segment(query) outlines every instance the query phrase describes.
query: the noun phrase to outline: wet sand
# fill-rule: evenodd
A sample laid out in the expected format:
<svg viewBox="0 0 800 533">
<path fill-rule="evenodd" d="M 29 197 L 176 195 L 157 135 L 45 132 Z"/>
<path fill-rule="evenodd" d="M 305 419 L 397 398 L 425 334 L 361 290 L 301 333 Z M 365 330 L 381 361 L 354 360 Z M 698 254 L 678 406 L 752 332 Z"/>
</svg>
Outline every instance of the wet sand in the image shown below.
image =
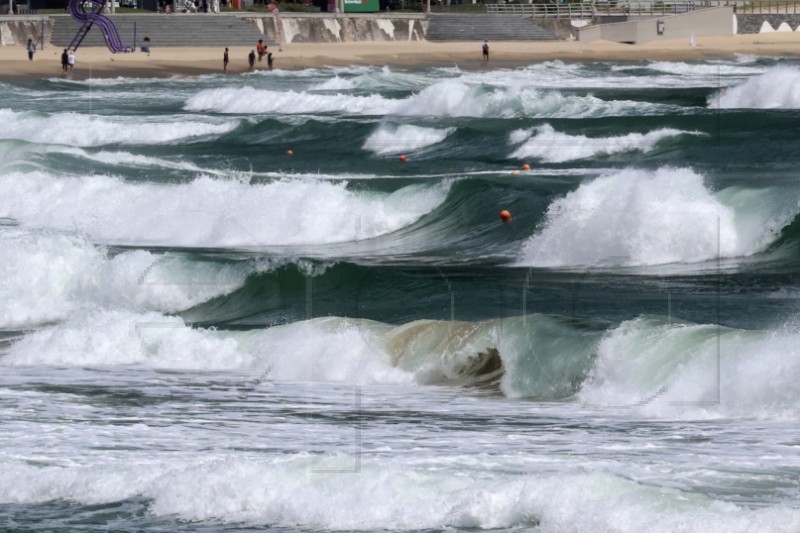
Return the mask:
<svg viewBox="0 0 800 533">
<path fill-rule="evenodd" d="M 580 61 L 630 61 L 653 60 L 680 61 L 735 57 L 739 55 L 774 56 L 800 56 L 800 33 L 769 33 L 718 37 L 700 37 L 694 47 L 686 40 L 665 41 L 638 45 L 631 45 L 608 42 L 549 41 L 491 42 L 491 57 L 488 68 L 516 67 L 549 60 Z M 486 68 L 481 59 L 481 41 L 437 43 L 439 42 L 381 42 L 285 44 L 280 51 L 271 47 L 275 60 L 274 68 L 291 70 L 314 67 L 354 65 L 385 65 L 402 67 L 453 66 L 469 70 Z M 67 75 L 75 79 L 126 77 L 159 77 L 192 76 L 222 72 L 222 48 L 153 48 L 151 53 L 111 54 L 106 48 L 88 47 L 78 49 L 75 71 Z M 8 82 L 62 76 L 60 61 L 61 49 L 50 45 L 35 54 L 34 61 L 29 61 L 24 45 L 0 47 L 0 81 Z M 248 47 L 231 47 L 229 74 L 248 72 Z M 266 70 L 267 64 L 256 62 L 256 70 Z"/>
</svg>

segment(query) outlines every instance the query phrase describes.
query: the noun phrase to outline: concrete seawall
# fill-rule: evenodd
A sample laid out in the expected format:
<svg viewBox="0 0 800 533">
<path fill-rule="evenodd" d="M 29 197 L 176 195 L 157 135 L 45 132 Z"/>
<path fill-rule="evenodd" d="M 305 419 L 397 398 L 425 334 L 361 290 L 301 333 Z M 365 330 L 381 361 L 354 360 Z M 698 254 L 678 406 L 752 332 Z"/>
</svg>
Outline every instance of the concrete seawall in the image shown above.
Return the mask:
<svg viewBox="0 0 800 533">
<path fill-rule="evenodd" d="M 589 41 L 601 39 L 623 43 L 640 44 L 654 41 L 680 39 L 689 39 L 692 35 L 696 37 L 707 36 L 733 35 L 735 21 L 732 7 L 725 7 L 709 8 L 676 15 L 645 17 L 637 17 L 637 20 L 586 27 L 578 30 L 579 40 L 584 41 Z"/>
<path fill-rule="evenodd" d="M 12 17 L 2 17 L 6 20 L 0 20 L 0 45 L 4 46 L 25 45 L 28 39 L 39 40 L 43 30 L 45 34 L 45 42 L 49 43 L 52 30 L 52 21 L 45 17 L 19 16 Z"/>
<path fill-rule="evenodd" d="M 301 43 L 326 43 L 400 41 L 424 41 L 429 22 L 423 14 L 350 14 L 343 16 L 297 13 L 281 13 L 280 18 L 280 28 L 271 14 L 238 13 L 218 16 L 208 15 L 208 22 L 212 25 L 223 18 L 227 21 L 236 21 L 245 28 L 254 26 L 268 42 Z M 0 16 L 0 46 L 15 46 L 24 45 L 30 37 L 37 41 L 44 27 L 45 43 L 50 42 L 55 24 L 75 24 L 66 17 L 31 16 Z M 158 17 L 160 27 L 171 35 L 180 37 L 174 40 L 184 45 L 205 45 L 209 42 L 200 34 L 182 27 L 182 14 L 167 15 L 146 15 L 148 21 Z M 126 15 L 118 15 L 113 18 L 122 32 L 126 29 Z M 100 46 L 98 39 L 87 39 L 90 46 Z"/>
<path fill-rule="evenodd" d="M 593 21 L 602 23 L 576 29 L 568 19 L 540 21 L 543 25 L 564 39 L 577 37 L 581 40 L 606 39 L 614 41 L 642 43 L 662 39 L 688 38 L 692 33 L 697 37 L 708 35 L 757 34 L 766 31 L 792 31 L 800 27 L 800 15 L 788 14 L 733 14 L 731 8 L 715 8 L 678 15 L 634 20 L 609 24 L 600 18 Z M 250 27 L 255 26 L 268 42 L 301 43 L 323 43 L 413 41 L 425 41 L 429 22 L 425 15 L 420 13 L 398 14 L 383 13 L 336 16 L 329 14 L 281 13 L 279 26 L 269 13 L 237 13 L 208 17 L 234 19 Z M 58 17 L 39 16 L 0 16 L 0 46 L 23 46 L 29 38 L 38 41 L 43 31 L 45 35 L 45 43 L 49 44 Z M 184 45 L 207 45 L 201 34 L 181 31 L 181 15 L 146 15 L 169 21 L 170 32 L 182 35 L 179 40 Z M 664 34 L 657 34 L 655 19 L 663 19 L 665 23 Z"/>
<path fill-rule="evenodd" d="M 350 14 L 346 16 L 325 16 L 296 13 L 281 13 L 282 41 L 286 43 L 328 42 L 332 43 L 343 42 L 378 41 L 419 41 L 425 39 L 428 22 L 423 14 L 398 14 L 394 15 L 376 14 Z M 277 40 L 275 23 L 271 15 L 248 17 L 266 35 L 274 35 Z"/>
</svg>

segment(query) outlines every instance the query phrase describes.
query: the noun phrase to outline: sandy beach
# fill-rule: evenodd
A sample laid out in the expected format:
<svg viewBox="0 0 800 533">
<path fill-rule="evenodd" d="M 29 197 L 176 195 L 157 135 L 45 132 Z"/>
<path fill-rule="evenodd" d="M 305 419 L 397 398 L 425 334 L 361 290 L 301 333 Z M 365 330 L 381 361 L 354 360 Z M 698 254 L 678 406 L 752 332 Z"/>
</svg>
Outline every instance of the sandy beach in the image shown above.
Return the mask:
<svg viewBox="0 0 800 533">
<path fill-rule="evenodd" d="M 800 56 L 800 35 L 793 33 L 770 33 L 698 38 L 695 47 L 684 39 L 640 45 L 631 45 L 600 41 L 591 42 L 559 41 L 492 42 L 490 68 L 514 67 L 548 60 L 583 61 L 624 61 L 655 60 L 678 61 L 734 57 L 738 55 L 777 56 Z M 381 42 L 285 44 L 280 51 L 273 48 L 276 69 L 299 69 L 313 67 L 350 65 L 430 66 L 455 65 L 467 69 L 485 68 L 481 61 L 479 42 Z M 150 53 L 112 54 L 104 47 L 78 49 L 76 67 L 71 76 L 77 79 L 93 77 L 159 77 L 192 76 L 222 72 L 222 50 L 216 47 L 154 48 Z M 0 47 L 0 80 L 8 81 L 61 76 L 60 49 L 50 44 L 36 54 L 33 61 L 28 60 L 24 45 Z M 228 70 L 230 74 L 247 72 L 248 47 L 232 47 L 230 51 L 231 63 Z M 266 63 L 256 64 L 256 70 L 266 69 Z"/>
</svg>

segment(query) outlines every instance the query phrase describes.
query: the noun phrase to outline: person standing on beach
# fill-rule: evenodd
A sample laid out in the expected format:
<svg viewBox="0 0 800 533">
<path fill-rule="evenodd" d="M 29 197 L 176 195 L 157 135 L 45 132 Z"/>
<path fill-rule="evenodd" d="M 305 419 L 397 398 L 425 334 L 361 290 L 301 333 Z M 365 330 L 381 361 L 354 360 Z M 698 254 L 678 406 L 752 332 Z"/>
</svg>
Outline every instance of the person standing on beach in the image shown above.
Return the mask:
<svg viewBox="0 0 800 533">
<path fill-rule="evenodd" d="M 482 47 L 483 61 L 484 63 L 488 63 L 489 59 L 489 47 L 488 42 L 489 41 L 485 40 Z"/>
<path fill-rule="evenodd" d="M 68 54 L 68 50 L 64 49 L 62 54 L 61 57 L 61 61 L 62 69 L 65 73 L 68 69 L 69 65 Z"/>
<path fill-rule="evenodd" d="M 262 60 L 266 52 L 266 48 L 263 42 L 263 39 L 259 39 L 257 44 L 257 48 L 256 48 L 258 55 L 258 62 L 262 62 Z"/>
<path fill-rule="evenodd" d="M 228 47 L 226 47 L 224 52 L 223 61 L 223 72 L 227 72 L 227 68 L 229 61 L 229 51 Z"/>
<path fill-rule="evenodd" d="M 36 50 L 36 46 L 33 42 L 32 39 L 28 39 L 27 49 L 28 53 L 29 60 L 33 61 L 33 57 Z"/>
<path fill-rule="evenodd" d="M 255 64 L 255 51 L 253 50 L 252 49 L 249 55 L 248 54 L 249 70 L 253 71 Z"/>
<path fill-rule="evenodd" d="M 74 68 L 76 62 L 76 58 L 74 50 L 68 52 L 68 60 L 69 72 L 72 72 Z"/>
<path fill-rule="evenodd" d="M 268 68 L 270 71 L 273 70 L 273 56 L 272 52 L 268 52 L 267 56 L 267 60 Z"/>
</svg>

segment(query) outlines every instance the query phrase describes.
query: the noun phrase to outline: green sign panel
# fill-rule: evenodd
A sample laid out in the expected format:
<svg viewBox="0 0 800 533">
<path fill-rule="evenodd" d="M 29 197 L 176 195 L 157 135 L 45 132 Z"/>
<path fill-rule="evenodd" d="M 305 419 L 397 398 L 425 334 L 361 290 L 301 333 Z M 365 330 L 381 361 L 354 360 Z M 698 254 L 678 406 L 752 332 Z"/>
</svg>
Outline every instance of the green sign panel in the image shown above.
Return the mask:
<svg viewBox="0 0 800 533">
<path fill-rule="evenodd" d="M 344 0 L 344 12 L 379 12 L 379 0 Z"/>
</svg>

